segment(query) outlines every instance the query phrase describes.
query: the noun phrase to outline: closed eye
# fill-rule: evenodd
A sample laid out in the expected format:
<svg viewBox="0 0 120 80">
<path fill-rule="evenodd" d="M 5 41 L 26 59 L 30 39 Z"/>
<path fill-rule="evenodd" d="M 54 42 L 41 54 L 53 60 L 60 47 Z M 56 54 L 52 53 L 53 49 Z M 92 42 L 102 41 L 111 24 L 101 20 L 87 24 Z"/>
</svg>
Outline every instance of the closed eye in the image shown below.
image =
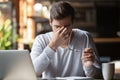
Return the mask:
<svg viewBox="0 0 120 80">
<path fill-rule="evenodd" d="M 61 26 L 57 25 L 53 26 L 56 28 L 61 28 Z"/>
</svg>

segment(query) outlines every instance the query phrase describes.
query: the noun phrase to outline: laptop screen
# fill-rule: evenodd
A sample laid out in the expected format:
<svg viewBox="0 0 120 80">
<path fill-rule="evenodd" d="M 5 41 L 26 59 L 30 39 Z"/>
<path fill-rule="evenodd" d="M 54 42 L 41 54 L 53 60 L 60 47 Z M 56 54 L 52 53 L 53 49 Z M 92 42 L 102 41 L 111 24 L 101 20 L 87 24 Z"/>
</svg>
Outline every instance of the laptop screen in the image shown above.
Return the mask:
<svg viewBox="0 0 120 80">
<path fill-rule="evenodd" d="M 35 80 L 37 79 L 36 76 L 33 66 L 30 55 L 28 50 L 0 50 L 0 79 L 11 80 Z"/>
</svg>

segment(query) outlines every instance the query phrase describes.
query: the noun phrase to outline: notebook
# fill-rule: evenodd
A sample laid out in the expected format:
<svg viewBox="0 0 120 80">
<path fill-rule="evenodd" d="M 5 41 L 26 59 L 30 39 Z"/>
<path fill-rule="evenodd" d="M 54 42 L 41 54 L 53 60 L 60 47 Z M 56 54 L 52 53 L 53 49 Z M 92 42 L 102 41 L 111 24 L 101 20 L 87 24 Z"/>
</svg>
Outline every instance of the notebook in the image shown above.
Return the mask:
<svg viewBox="0 0 120 80">
<path fill-rule="evenodd" d="M 37 80 L 37 79 L 33 66 L 31 58 L 28 50 L 0 50 L 0 80 Z"/>
</svg>

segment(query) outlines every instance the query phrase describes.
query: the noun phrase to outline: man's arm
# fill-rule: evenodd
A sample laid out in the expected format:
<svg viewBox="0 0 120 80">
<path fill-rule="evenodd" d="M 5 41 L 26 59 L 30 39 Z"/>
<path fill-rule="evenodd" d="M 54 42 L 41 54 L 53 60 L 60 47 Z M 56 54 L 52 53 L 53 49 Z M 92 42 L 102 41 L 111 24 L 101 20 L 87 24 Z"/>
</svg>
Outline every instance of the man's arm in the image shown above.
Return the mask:
<svg viewBox="0 0 120 80">
<path fill-rule="evenodd" d="M 45 40 L 42 40 L 42 36 L 38 36 L 35 40 L 32 47 L 31 53 L 30 53 L 32 60 L 35 71 L 38 77 L 39 76 L 42 74 L 42 73 L 48 66 L 49 65 L 52 58 L 53 56 L 54 58 L 54 55 L 55 51 L 50 48 L 50 47 L 45 45 L 44 42 L 41 42 Z"/>
<path fill-rule="evenodd" d="M 68 36 L 69 37 L 71 36 L 67 34 L 69 33 L 65 33 L 67 32 L 67 28 L 61 27 L 62 28 L 58 28 L 54 33 L 53 31 L 52 38 L 46 45 L 45 42 L 45 41 L 41 35 L 36 38 L 32 48 L 31 55 L 34 67 L 36 72 L 39 77 L 42 73 L 48 66 L 51 60 L 54 55 L 55 52 L 58 47 L 67 41 L 68 38 L 69 40 Z M 46 38 L 46 36 L 43 37 Z M 67 35 L 67 39 L 66 37 Z"/>
<path fill-rule="evenodd" d="M 85 58 L 87 58 L 86 61 L 88 58 L 88 62 L 89 60 L 92 61 L 92 66 L 90 62 L 87 63 L 91 65 L 90 66 L 86 65 L 88 66 L 84 65 L 83 66 L 83 67 L 85 71 L 86 76 L 92 77 L 95 78 L 102 78 L 102 73 L 101 64 L 97 50 L 95 45 L 93 39 L 89 33 L 87 33 L 87 41 L 89 41 L 85 43 L 89 43 L 87 45 L 88 48 L 92 48 L 92 50 L 88 50 L 88 52 L 89 54 L 90 52 L 90 55 Z M 87 51 L 82 52 L 85 53 L 87 52 Z M 93 54 L 91 54 L 91 53 L 92 53 Z"/>
</svg>

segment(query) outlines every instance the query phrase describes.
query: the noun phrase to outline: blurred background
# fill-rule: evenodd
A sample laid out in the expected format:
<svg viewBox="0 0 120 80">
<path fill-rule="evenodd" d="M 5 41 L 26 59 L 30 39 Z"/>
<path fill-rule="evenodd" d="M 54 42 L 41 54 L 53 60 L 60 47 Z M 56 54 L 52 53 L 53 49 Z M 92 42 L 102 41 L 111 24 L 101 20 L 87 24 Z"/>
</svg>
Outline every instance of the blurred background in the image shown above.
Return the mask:
<svg viewBox="0 0 120 80">
<path fill-rule="evenodd" d="M 28 49 L 30 52 L 34 40 L 37 35 L 40 34 L 50 31 L 51 31 L 51 28 L 49 24 L 49 11 L 51 7 L 51 4 L 57 1 L 61 1 L 59 0 L 0 0 L 0 49 Z M 74 7 L 75 11 L 75 20 L 74 27 L 89 31 L 93 37 L 95 44 L 98 50 L 99 55 L 102 62 L 106 62 L 120 59 L 120 13 L 120 0 L 63 0 L 66 1 L 70 1 L 70 4 Z"/>
</svg>

